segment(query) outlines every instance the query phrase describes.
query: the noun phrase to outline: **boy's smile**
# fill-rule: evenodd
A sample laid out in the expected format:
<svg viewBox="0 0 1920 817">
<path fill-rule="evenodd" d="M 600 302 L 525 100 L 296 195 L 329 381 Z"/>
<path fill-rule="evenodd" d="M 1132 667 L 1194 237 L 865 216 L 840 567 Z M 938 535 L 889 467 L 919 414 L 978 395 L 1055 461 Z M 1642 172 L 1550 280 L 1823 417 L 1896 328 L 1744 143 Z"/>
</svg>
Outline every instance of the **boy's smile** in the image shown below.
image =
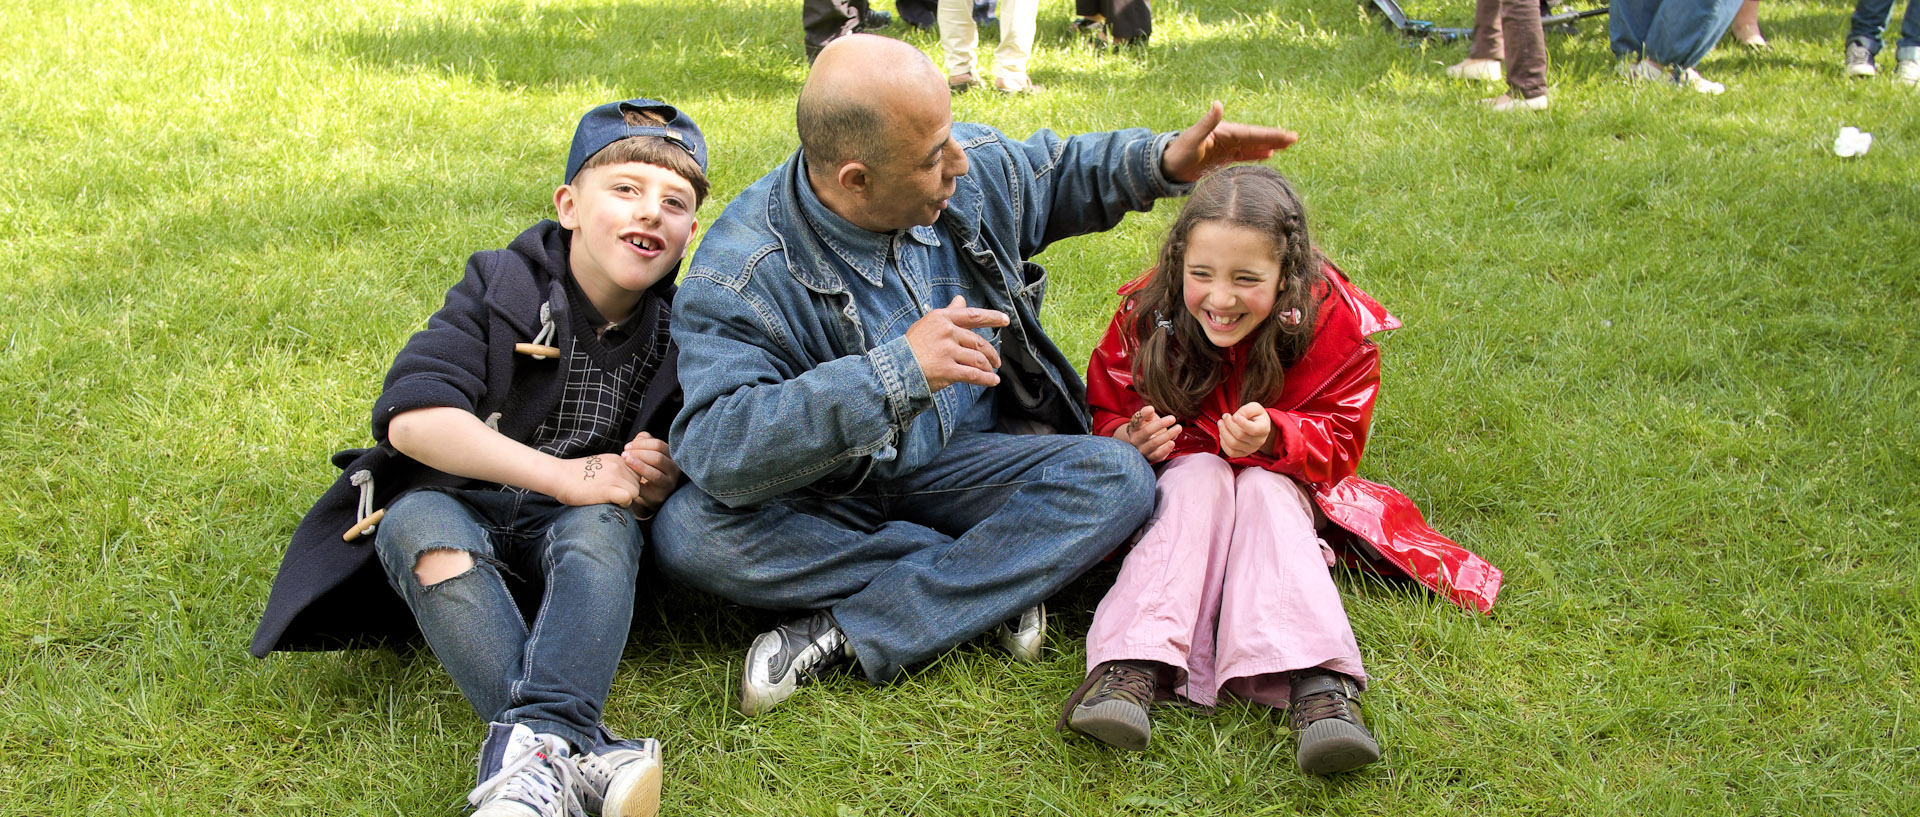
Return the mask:
<svg viewBox="0 0 1920 817">
<path fill-rule="evenodd" d="M 626 162 L 583 169 L 573 181 L 555 191 L 555 204 L 559 223 L 573 232 L 568 263 L 576 280 L 604 318 L 615 321 L 625 319 L 644 291 L 672 273 L 699 226 L 695 214 L 697 199 L 691 183 L 671 169 L 640 162 Z"/>
</svg>

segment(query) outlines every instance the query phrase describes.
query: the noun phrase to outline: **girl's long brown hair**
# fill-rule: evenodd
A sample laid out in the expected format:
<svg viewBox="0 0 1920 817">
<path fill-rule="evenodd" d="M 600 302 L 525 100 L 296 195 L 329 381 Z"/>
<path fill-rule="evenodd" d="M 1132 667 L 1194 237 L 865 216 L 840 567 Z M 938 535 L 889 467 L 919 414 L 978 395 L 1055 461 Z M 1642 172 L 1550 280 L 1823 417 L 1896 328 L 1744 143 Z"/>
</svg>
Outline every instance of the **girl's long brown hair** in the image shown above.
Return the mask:
<svg viewBox="0 0 1920 817">
<path fill-rule="evenodd" d="M 1325 262 L 1310 239 L 1303 205 L 1290 183 L 1278 172 L 1260 165 L 1240 165 L 1218 171 L 1201 182 L 1174 222 L 1146 285 L 1130 295 L 1133 334 L 1138 342 L 1133 368 L 1135 389 L 1160 413 L 1187 419 L 1195 417 L 1205 396 L 1215 389 L 1224 373 L 1224 353 L 1210 342 L 1196 319 L 1186 312 L 1183 299 L 1185 254 L 1193 227 L 1201 223 L 1219 223 L 1249 228 L 1271 237 L 1281 273 L 1273 312 L 1240 344 L 1248 347 L 1239 403 L 1266 402 L 1278 395 L 1284 383 L 1284 368 L 1302 357 L 1313 335 Z M 1297 308 L 1297 322 L 1282 318 Z"/>
</svg>

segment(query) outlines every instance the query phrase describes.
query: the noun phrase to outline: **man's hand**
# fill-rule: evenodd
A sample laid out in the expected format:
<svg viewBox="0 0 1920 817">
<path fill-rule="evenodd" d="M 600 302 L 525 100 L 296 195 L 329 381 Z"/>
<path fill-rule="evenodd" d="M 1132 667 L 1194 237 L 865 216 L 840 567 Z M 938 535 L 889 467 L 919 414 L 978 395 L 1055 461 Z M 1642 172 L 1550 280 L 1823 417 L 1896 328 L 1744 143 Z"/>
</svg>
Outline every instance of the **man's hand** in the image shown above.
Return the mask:
<svg viewBox="0 0 1920 817">
<path fill-rule="evenodd" d="M 682 472 L 669 456 L 667 443 L 642 430 L 624 449 L 620 457 L 639 479 L 638 495 L 635 508 L 636 512 L 650 515 L 660 507 L 678 484 Z"/>
<path fill-rule="evenodd" d="M 552 489 L 551 495 L 564 504 L 572 506 L 588 506 L 598 504 L 610 504 L 625 508 L 639 495 L 640 477 L 623 463 L 621 457 L 611 454 L 601 454 L 572 459 L 554 460 L 555 466 L 549 478 Z"/>
<path fill-rule="evenodd" d="M 997 348 L 972 330 L 981 327 L 1003 327 L 1009 324 L 1008 316 L 998 311 L 967 307 L 963 298 L 956 296 L 948 306 L 930 311 L 910 326 L 905 336 L 928 384 L 930 392 L 937 392 L 956 382 L 963 382 L 985 387 L 997 386 L 999 378 L 995 371 L 1001 363 Z"/>
<path fill-rule="evenodd" d="M 1174 416 L 1160 416 L 1152 406 L 1145 406 L 1136 412 L 1128 423 L 1115 429 L 1112 436 L 1134 446 L 1151 463 L 1158 463 L 1168 459 L 1182 430 Z"/>
<path fill-rule="evenodd" d="M 1231 414 L 1222 414 L 1219 425 L 1222 452 L 1229 458 L 1245 457 L 1260 451 L 1270 451 L 1268 444 L 1273 434 L 1273 427 L 1271 418 L 1260 404 L 1250 402 Z"/>
<path fill-rule="evenodd" d="M 1297 133 L 1276 128 L 1222 121 L 1223 105 L 1216 100 L 1198 122 L 1183 131 L 1168 144 L 1161 159 L 1161 169 L 1167 178 L 1183 183 L 1195 182 L 1212 170 L 1228 164 L 1263 160 L 1297 142 L 1299 138 Z"/>
</svg>

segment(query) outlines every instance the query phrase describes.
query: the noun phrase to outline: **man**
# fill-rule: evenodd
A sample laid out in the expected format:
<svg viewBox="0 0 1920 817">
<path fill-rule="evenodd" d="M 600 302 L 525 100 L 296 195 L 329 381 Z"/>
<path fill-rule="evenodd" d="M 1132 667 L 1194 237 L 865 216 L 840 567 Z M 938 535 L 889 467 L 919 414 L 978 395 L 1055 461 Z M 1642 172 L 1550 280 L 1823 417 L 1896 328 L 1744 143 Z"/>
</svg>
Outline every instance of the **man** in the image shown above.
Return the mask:
<svg viewBox="0 0 1920 817">
<path fill-rule="evenodd" d="M 662 569 L 681 581 L 751 606 L 813 612 L 756 638 L 743 673 L 741 710 L 753 716 L 826 669 L 855 661 L 876 684 L 1026 610 L 1020 647 L 1031 654 L 1040 624 L 1034 607 L 1098 561 L 1147 517 L 1153 502 L 1154 477 L 1143 457 L 1122 441 L 1088 435 L 1083 383 L 1037 322 L 1046 272 L 1025 260 L 1058 239 L 1106 229 L 1160 197 L 1181 194 L 1207 170 L 1228 162 L 1264 158 L 1298 138 L 1290 132 L 1221 122 L 1218 104 L 1181 135 L 1125 131 L 1062 139 L 1046 130 L 1021 143 L 983 126 L 954 123 L 942 72 L 914 47 L 885 38 L 855 34 L 824 49 L 797 101 L 800 152 L 739 195 L 715 223 L 682 283 L 672 323 L 686 403 L 673 424 L 670 450 L 691 483 L 665 504 L 655 525 Z"/>
</svg>

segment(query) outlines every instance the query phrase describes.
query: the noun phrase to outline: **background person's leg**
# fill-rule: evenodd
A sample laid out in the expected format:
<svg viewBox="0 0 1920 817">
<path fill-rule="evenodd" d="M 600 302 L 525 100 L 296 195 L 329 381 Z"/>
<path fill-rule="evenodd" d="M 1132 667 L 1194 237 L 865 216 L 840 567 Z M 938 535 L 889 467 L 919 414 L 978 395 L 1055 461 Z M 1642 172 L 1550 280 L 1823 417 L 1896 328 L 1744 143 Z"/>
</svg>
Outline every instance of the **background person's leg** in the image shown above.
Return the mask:
<svg viewBox="0 0 1920 817">
<path fill-rule="evenodd" d="M 1724 35 L 1738 9 L 1740 0 L 1665 0 L 1653 17 L 1646 35 L 1644 56 L 1674 71 L 1694 68 Z"/>
</svg>

